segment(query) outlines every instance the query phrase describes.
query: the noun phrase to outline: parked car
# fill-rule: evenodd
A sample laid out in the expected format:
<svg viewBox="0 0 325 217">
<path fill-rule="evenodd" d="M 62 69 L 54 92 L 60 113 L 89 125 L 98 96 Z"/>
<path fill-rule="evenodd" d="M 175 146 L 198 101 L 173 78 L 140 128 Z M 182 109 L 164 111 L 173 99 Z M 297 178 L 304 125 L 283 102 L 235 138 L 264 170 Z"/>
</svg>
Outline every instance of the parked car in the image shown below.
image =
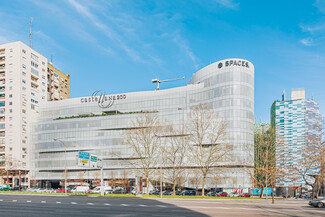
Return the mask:
<svg viewBox="0 0 325 217">
<path fill-rule="evenodd" d="M 175 195 L 181 195 L 179 194 L 183 191 L 175 191 Z"/>
<path fill-rule="evenodd" d="M 72 190 L 70 191 L 73 193 L 87 193 L 85 192 L 89 191 L 89 186 L 78 186 Z"/>
<path fill-rule="evenodd" d="M 101 186 L 97 186 L 97 187 L 90 191 L 90 193 L 101 193 Z M 104 186 L 104 192 L 108 190 L 112 190 L 113 189 L 109 186 Z"/>
<path fill-rule="evenodd" d="M 245 194 L 241 194 L 240 197 L 251 197 L 251 194 L 247 193 L 243 193 Z"/>
<path fill-rule="evenodd" d="M 214 196 L 218 193 L 215 191 L 211 191 L 207 193 L 206 196 Z"/>
<path fill-rule="evenodd" d="M 112 191 L 112 194 L 123 194 L 124 192 L 124 190 L 122 189 L 116 189 Z"/>
<path fill-rule="evenodd" d="M 228 195 L 228 193 L 226 192 L 221 192 L 215 195 L 218 197 L 227 197 Z"/>
<path fill-rule="evenodd" d="M 104 190 L 104 194 L 112 194 L 113 190 L 109 189 L 108 190 Z"/>
<path fill-rule="evenodd" d="M 170 191 L 163 191 L 163 193 L 162 191 L 163 195 L 172 195 L 174 193 Z"/>
<path fill-rule="evenodd" d="M 239 197 L 239 193 L 237 192 L 233 192 L 229 194 L 228 193 L 228 197 Z"/>
<path fill-rule="evenodd" d="M 56 193 L 65 193 L 65 190 L 63 189 L 58 189 L 57 188 Z M 68 189 L 67 188 L 67 193 L 71 193 L 72 192 Z"/>
<path fill-rule="evenodd" d="M 322 208 L 325 206 L 325 197 L 322 198 L 309 201 L 309 205 L 312 206 Z"/>
<path fill-rule="evenodd" d="M 194 190 L 185 190 L 181 192 L 180 195 L 185 196 L 195 196 L 196 195 L 196 191 Z"/>
<path fill-rule="evenodd" d="M 9 191 L 20 191 L 20 187 L 11 187 L 10 186 Z"/>
<path fill-rule="evenodd" d="M 160 191 L 151 191 L 150 190 L 149 195 L 159 195 L 160 193 Z"/>
</svg>

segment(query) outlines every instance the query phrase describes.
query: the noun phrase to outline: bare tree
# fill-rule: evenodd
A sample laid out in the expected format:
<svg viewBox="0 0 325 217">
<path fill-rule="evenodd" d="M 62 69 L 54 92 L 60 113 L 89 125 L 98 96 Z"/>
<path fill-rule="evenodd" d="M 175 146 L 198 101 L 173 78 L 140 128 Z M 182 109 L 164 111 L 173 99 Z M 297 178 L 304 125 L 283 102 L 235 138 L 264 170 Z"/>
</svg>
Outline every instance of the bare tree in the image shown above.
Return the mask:
<svg viewBox="0 0 325 217">
<path fill-rule="evenodd" d="M 206 179 L 212 168 L 222 165 L 220 163 L 225 161 L 229 157 L 230 147 L 225 143 L 226 139 L 226 121 L 218 116 L 214 111 L 210 109 L 207 105 L 200 104 L 196 106 L 191 110 L 189 120 L 189 125 L 188 131 L 190 135 L 189 138 L 192 145 L 190 153 L 192 161 L 194 165 L 198 165 L 198 169 L 202 172 L 202 196 L 204 196 L 204 191 L 205 187 Z"/>
<path fill-rule="evenodd" d="M 316 123 L 314 127 L 314 133 L 310 133 L 306 135 L 306 140 L 305 138 L 306 143 L 304 144 L 304 148 L 301 148 L 298 152 L 299 157 L 297 163 L 291 163 L 290 166 L 293 171 L 299 176 L 303 178 L 303 179 L 307 185 L 311 186 L 312 190 L 312 197 L 313 199 L 318 196 L 321 186 L 322 188 L 324 178 L 325 168 L 325 144 L 322 140 L 321 127 L 322 127 L 320 123 Z"/>
<path fill-rule="evenodd" d="M 172 182 L 173 186 L 173 195 L 175 195 L 175 188 L 179 183 L 178 181 L 182 176 L 184 172 L 184 163 L 188 154 L 188 147 L 187 143 L 188 139 L 188 134 L 185 134 L 183 127 L 179 128 L 172 126 L 167 126 L 165 129 L 165 135 L 161 136 L 165 139 L 165 144 L 161 147 L 162 151 L 160 152 L 164 153 L 163 158 L 164 163 L 169 169 L 166 170 L 167 175 L 168 179 Z"/>
<path fill-rule="evenodd" d="M 277 181 L 290 178 L 288 177 L 287 170 L 286 162 L 288 157 L 280 154 L 285 152 L 284 151 L 285 148 L 283 140 L 280 135 L 276 135 L 275 128 L 271 126 L 265 127 L 263 126 L 262 128 L 255 130 L 254 141 L 254 174 L 251 174 L 251 178 L 253 179 L 254 187 L 261 188 L 260 199 L 263 195 L 263 192 L 265 188 L 271 187 L 272 191 L 271 190 L 272 198 L 272 203 L 274 203 L 274 194 L 273 190 L 276 186 Z"/>
<path fill-rule="evenodd" d="M 128 184 L 129 184 L 128 179 L 128 174 L 125 168 L 123 170 L 122 177 L 123 175 L 122 180 L 122 185 L 124 189 L 125 193 L 127 193 L 126 190 L 127 192 Z"/>
<path fill-rule="evenodd" d="M 189 184 L 195 187 L 196 191 L 197 192 L 198 192 L 198 188 L 202 183 L 202 174 L 200 170 L 198 169 L 193 169 L 188 171 L 188 180 Z"/>
<path fill-rule="evenodd" d="M 133 126 L 126 131 L 126 135 L 125 142 L 128 146 L 131 151 L 130 159 L 132 159 L 127 161 L 138 173 L 146 178 L 147 195 L 149 193 L 149 184 L 152 173 L 153 174 L 155 167 L 157 167 L 159 161 L 161 161 L 161 157 L 159 156 L 160 150 L 160 136 L 161 128 L 158 117 L 154 114 L 149 113 L 145 113 L 140 116 L 136 117 L 135 121 L 131 122 Z"/>
</svg>

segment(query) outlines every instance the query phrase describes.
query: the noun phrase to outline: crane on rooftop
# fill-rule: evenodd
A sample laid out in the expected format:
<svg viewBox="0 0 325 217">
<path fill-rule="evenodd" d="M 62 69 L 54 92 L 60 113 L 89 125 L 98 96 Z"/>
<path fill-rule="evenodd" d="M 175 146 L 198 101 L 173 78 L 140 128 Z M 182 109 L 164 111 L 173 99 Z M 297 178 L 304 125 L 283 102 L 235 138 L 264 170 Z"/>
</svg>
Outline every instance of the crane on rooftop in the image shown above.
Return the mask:
<svg viewBox="0 0 325 217">
<path fill-rule="evenodd" d="M 181 80 L 185 78 L 185 76 L 181 77 L 183 78 L 170 79 L 164 80 L 160 80 L 156 78 L 157 79 L 152 79 L 152 83 L 157 83 L 157 90 L 159 90 L 159 85 L 160 83 L 172 81 Z"/>
</svg>

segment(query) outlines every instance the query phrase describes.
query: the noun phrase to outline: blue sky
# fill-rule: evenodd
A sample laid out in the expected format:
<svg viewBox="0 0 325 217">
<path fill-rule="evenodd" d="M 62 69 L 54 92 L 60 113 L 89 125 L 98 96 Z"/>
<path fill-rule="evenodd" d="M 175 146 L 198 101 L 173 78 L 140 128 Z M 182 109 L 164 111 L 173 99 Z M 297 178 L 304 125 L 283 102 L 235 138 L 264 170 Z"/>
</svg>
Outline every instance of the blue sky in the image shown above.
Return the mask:
<svg viewBox="0 0 325 217">
<path fill-rule="evenodd" d="M 33 16 L 33 48 L 50 59 L 53 54 L 53 64 L 63 71 L 71 74 L 71 97 L 89 96 L 95 90 L 102 89 L 109 93 L 115 93 L 156 89 L 151 82 L 152 78 L 166 79 L 186 76 L 185 80 L 162 84 L 160 88 L 166 88 L 185 85 L 193 73 L 211 63 L 227 58 L 244 58 L 255 64 L 255 114 L 258 121 L 269 121 L 270 107 L 273 101 L 280 98 L 284 88 L 289 95 L 291 88 L 306 88 L 306 96 L 310 99 L 312 94 L 320 105 L 321 113 L 325 115 L 325 0 L 319 0 L 169 0 L 144 1 L 136 0 L 55 0 L 51 1 L 25 0 L 13 0 L 9 1 L 0 1 L 0 44 L 19 40 L 29 45 L 29 19 Z"/>
</svg>

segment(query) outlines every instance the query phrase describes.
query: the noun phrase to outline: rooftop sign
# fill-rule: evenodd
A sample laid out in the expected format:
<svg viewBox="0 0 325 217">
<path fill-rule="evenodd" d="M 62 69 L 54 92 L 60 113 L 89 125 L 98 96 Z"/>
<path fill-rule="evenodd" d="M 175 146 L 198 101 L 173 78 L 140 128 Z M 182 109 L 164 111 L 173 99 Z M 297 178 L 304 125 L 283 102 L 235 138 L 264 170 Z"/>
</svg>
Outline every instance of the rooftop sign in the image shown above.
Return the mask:
<svg viewBox="0 0 325 217">
<path fill-rule="evenodd" d="M 126 99 L 126 94 L 122 94 L 112 95 L 107 96 L 105 92 L 100 90 L 98 90 L 94 92 L 91 97 L 84 97 L 80 99 L 80 102 L 83 103 L 98 103 L 98 106 L 101 108 L 108 108 L 112 106 L 116 100 L 121 100 Z"/>
</svg>

